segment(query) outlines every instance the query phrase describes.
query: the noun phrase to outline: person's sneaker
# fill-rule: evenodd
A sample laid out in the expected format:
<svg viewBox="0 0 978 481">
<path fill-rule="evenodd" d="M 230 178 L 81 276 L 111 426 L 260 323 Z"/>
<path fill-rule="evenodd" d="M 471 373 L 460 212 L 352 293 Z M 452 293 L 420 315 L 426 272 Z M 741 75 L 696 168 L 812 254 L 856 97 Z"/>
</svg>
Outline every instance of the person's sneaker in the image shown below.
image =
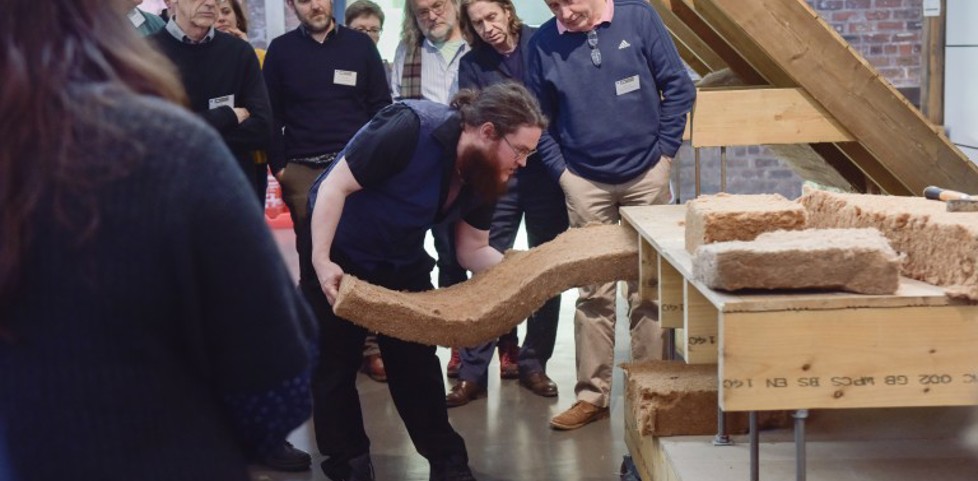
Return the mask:
<svg viewBox="0 0 978 481">
<path fill-rule="evenodd" d="M 452 346 L 451 351 L 451 356 L 446 369 L 446 374 L 448 378 L 456 378 L 458 377 L 462 362 L 459 349 Z"/>
<path fill-rule="evenodd" d="M 562 413 L 554 417 L 551 421 L 551 427 L 558 430 L 573 430 L 595 421 L 609 417 L 609 409 L 606 407 L 600 407 L 584 401 L 577 401 L 574 405 Z"/>
<path fill-rule="evenodd" d="M 282 446 L 261 460 L 261 464 L 274 470 L 290 472 L 299 472 L 309 470 L 311 465 L 311 458 L 310 454 L 296 448 L 291 443 L 285 442 Z"/>
<path fill-rule="evenodd" d="M 382 357 L 380 354 L 374 354 L 363 357 L 363 362 L 360 370 L 368 375 L 373 380 L 379 382 L 387 382 L 387 377 L 386 372 Z"/>
<path fill-rule="evenodd" d="M 497 346 L 499 354 L 500 376 L 503 379 L 517 379 L 519 376 L 518 359 L 519 361 L 519 345 L 511 340 L 504 340 L 499 342 Z"/>
</svg>

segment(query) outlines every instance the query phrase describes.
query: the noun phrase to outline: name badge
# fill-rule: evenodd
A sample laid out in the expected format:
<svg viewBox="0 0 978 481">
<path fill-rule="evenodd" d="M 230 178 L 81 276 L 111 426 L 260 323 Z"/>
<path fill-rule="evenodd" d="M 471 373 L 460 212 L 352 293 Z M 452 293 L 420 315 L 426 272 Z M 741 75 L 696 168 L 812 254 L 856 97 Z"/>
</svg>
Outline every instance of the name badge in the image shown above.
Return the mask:
<svg viewBox="0 0 978 481">
<path fill-rule="evenodd" d="M 618 96 L 619 96 L 635 91 L 640 90 L 640 80 L 638 74 L 615 82 L 616 92 Z"/>
<path fill-rule="evenodd" d="M 340 85 L 351 86 L 356 86 L 357 80 L 357 72 L 353 71 L 340 70 L 338 69 L 334 71 L 334 84 Z"/>
<path fill-rule="evenodd" d="M 145 17 L 134 7 L 128 14 L 129 19 L 135 28 L 139 28 L 143 24 L 146 22 Z"/>
<path fill-rule="evenodd" d="M 225 106 L 232 108 L 234 108 L 234 94 L 213 98 L 209 100 L 209 109 L 216 109 Z"/>
</svg>

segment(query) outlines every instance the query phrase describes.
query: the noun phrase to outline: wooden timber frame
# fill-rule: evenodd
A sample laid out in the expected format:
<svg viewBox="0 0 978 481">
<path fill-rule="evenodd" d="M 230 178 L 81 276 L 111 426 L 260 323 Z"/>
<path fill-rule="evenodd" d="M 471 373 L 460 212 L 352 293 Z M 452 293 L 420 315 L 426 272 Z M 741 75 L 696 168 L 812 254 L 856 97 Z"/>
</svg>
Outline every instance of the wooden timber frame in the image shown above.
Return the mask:
<svg viewBox="0 0 978 481">
<path fill-rule="evenodd" d="M 676 352 L 688 363 L 718 365 L 718 402 L 722 411 L 796 410 L 804 417 L 809 409 L 945 406 L 975 405 L 978 398 L 978 305 L 948 298 L 942 288 L 902 277 L 899 290 L 894 295 L 860 295 L 842 292 L 783 292 L 727 293 L 713 290 L 692 278 L 692 257 L 685 249 L 685 205 L 623 207 L 621 211 L 622 221 L 635 231 L 640 247 L 640 295 L 647 300 L 658 300 L 660 325 L 674 330 Z M 657 448 L 658 440 L 640 437 L 626 414 L 626 440 L 645 481 L 672 479 Z M 751 433 L 752 480 L 756 469 L 756 429 Z M 803 462 L 799 462 L 799 479 L 804 479 Z M 796 441 L 800 424 L 796 416 Z"/>
<path fill-rule="evenodd" d="M 802 0 L 649 0 L 671 33 L 683 60 L 702 76 L 728 67 L 751 87 L 715 92 L 700 90 L 687 133 L 693 147 L 789 143 L 807 143 L 857 191 L 918 196 L 926 185 L 938 185 L 963 191 L 974 191 L 978 183 L 978 168 L 890 84 Z M 726 115 L 741 109 L 736 115 L 750 117 L 753 123 L 738 123 L 715 118 L 716 114 Z"/>
</svg>

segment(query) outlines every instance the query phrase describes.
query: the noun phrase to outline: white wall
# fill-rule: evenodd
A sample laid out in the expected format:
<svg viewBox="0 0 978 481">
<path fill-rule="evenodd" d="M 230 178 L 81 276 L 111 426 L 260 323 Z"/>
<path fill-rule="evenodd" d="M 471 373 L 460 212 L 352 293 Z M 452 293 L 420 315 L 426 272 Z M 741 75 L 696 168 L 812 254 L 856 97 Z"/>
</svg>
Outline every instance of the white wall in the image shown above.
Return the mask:
<svg viewBox="0 0 978 481">
<path fill-rule="evenodd" d="M 978 0 L 947 0 L 946 68 L 945 73 L 945 123 L 950 139 L 957 145 L 974 161 L 978 162 L 978 31 L 975 27 L 978 23 Z"/>
</svg>

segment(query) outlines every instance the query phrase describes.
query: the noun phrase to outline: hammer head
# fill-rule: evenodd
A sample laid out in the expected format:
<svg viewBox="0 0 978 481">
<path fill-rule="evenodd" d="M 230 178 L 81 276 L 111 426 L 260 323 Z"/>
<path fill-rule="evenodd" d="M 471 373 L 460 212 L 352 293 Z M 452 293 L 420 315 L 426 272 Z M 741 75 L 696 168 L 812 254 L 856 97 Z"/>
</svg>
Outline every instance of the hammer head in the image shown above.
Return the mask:
<svg viewBox="0 0 978 481">
<path fill-rule="evenodd" d="M 952 199 L 947 201 L 946 202 L 946 208 L 947 212 L 978 212 L 978 200 L 970 199 Z"/>
</svg>

